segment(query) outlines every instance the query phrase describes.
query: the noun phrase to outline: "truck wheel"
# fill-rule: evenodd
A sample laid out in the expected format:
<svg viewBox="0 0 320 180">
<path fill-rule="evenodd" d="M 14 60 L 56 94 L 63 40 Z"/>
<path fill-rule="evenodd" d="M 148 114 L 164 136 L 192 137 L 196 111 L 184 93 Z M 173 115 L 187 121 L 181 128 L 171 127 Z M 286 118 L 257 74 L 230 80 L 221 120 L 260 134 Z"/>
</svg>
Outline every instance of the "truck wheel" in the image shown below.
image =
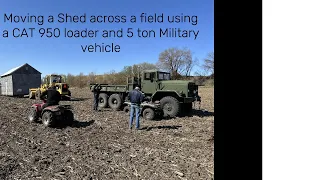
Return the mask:
<svg viewBox="0 0 320 180">
<path fill-rule="evenodd" d="M 175 98 L 171 96 L 167 96 L 165 97 L 160 100 L 161 108 L 162 109 L 163 109 L 164 116 L 175 117 L 179 114 L 180 109 L 180 105 L 178 100 Z"/>
<path fill-rule="evenodd" d="M 100 108 L 106 108 L 108 104 L 108 95 L 104 93 L 100 93 L 102 94 L 99 94 L 98 105 Z"/>
<path fill-rule="evenodd" d="M 155 118 L 155 114 L 154 110 L 150 108 L 146 108 L 143 112 L 143 117 L 148 120 L 153 120 Z"/>
<path fill-rule="evenodd" d="M 43 124 L 47 127 L 51 127 L 53 125 L 54 121 L 54 116 L 52 112 L 48 111 L 47 111 L 43 113 L 42 120 Z"/>
<path fill-rule="evenodd" d="M 125 106 L 123 110 L 127 116 L 128 115 L 130 114 L 130 107 L 129 106 Z"/>
<path fill-rule="evenodd" d="M 108 103 L 110 107 L 111 108 L 115 110 L 119 110 L 122 104 L 122 102 L 121 98 L 119 94 L 113 94 L 109 97 L 108 102 Z"/>
</svg>

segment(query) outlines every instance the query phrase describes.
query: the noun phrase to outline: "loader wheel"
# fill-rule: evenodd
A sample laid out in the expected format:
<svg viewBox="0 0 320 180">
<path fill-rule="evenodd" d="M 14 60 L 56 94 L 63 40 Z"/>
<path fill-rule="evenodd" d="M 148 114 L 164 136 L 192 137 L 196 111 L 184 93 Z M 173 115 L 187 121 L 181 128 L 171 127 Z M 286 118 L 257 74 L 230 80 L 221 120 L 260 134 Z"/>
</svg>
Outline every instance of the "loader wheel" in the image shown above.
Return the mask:
<svg viewBox="0 0 320 180">
<path fill-rule="evenodd" d="M 143 112 L 143 118 L 147 119 L 148 120 L 153 120 L 155 118 L 155 114 L 154 110 L 150 108 L 146 108 Z"/>
<path fill-rule="evenodd" d="M 122 102 L 121 98 L 119 94 L 113 94 L 109 97 L 108 102 L 108 103 L 110 107 L 111 108 L 115 110 L 119 110 L 122 104 Z"/>
<path fill-rule="evenodd" d="M 36 122 L 38 119 L 37 113 L 35 108 L 30 108 L 29 112 L 28 113 L 28 121 L 31 122 Z"/>
<path fill-rule="evenodd" d="M 130 106 L 125 106 L 123 110 L 127 116 L 128 115 L 130 114 Z"/>
<path fill-rule="evenodd" d="M 161 108 L 162 109 L 163 109 L 164 116 L 175 117 L 179 114 L 180 109 L 180 105 L 178 100 L 175 98 L 171 96 L 167 96 L 165 97 L 160 100 Z"/>
<path fill-rule="evenodd" d="M 98 107 L 102 108 L 106 108 L 108 104 L 108 95 L 104 93 L 100 93 L 102 94 L 99 94 L 98 105 Z"/>
<path fill-rule="evenodd" d="M 36 99 L 39 100 L 41 96 L 41 94 L 40 90 L 37 90 L 35 96 Z"/>
<path fill-rule="evenodd" d="M 33 95 L 32 91 L 29 91 L 29 99 L 34 99 L 34 95 Z"/>
<path fill-rule="evenodd" d="M 52 127 L 54 122 L 54 116 L 52 112 L 48 111 L 47 111 L 43 113 L 42 118 L 42 123 L 47 127 Z"/>
</svg>

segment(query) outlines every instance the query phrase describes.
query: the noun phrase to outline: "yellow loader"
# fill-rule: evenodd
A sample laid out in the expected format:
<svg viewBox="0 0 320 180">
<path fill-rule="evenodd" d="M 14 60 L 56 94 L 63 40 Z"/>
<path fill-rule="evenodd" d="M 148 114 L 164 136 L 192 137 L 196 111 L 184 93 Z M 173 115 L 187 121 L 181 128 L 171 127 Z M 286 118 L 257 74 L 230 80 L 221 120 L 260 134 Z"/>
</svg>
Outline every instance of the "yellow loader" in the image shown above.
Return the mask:
<svg viewBox="0 0 320 180">
<path fill-rule="evenodd" d="M 30 88 L 29 91 L 29 98 L 32 99 L 40 99 L 41 93 L 43 93 L 55 80 L 55 85 L 57 89 L 61 95 L 62 99 L 66 99 L 70 100 L 71 94 L 70 89 L 69 91 L 69 86 L 65 81 L 62 76 L 54 74 L 49 75 L 45 76 L 43 84 L 41 84 L 41 86 L 37 88 Z"/>
</svg>

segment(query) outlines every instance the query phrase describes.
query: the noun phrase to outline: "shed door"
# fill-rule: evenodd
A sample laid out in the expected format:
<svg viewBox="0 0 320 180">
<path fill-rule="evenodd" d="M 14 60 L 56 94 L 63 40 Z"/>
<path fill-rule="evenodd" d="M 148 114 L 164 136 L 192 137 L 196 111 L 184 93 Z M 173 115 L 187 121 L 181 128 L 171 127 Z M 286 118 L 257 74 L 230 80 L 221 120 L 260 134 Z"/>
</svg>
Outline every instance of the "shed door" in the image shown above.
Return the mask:
<svg viewBox="0 0 320 180">
<path fill-rule="evenodd" d="M 5 82 L 5 90 L 7 96 L 8 94 L 8 82 Z"/>
</svg>

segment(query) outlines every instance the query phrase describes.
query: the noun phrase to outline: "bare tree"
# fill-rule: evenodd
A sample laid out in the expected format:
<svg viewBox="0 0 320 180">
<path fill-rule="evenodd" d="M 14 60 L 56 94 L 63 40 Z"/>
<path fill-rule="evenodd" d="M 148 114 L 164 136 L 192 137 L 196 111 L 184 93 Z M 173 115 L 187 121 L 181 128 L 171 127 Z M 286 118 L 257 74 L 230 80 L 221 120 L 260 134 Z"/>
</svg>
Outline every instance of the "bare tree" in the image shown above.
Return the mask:
<svg viewBox="0 0 320 180">
<path fill-rule="evenodd" d="M 71 86 L 75 86 L 75 76 L 69 73 L 68 73 L 66 77 L 66 82 Z"/>
<path fill-rule="evenodd" d="M 137 77 L 138 76 L 138 72 L 142 73 L 140 72 L 146 70 L 158 69 L 159 68 L 155 65 L 150 63 L 144 62 L 145 63 L 135 64 L 131 66 L 125 66 L 121 72 L 119 73 L 122 73 L 126 75 L 127 76 L 133 76 Z"/>
<path fill-rule="evenodd" d="M 96 79 L 96 74 L 94 72 L 90 72 L 88 75 L 88 84 L 92 84 L 95 83 Z"/>
<path fill-rule="evenodd" d="M 204 60 L 204 64 L 202 65 L 204 69 L 210 73 L 210 75 L 213 75 L 214 73 L 214 52 L 210 52 Z"/>
<path fill-rule="evenodd" d="M 185 65 L 188 64 L 192 64 L 192 54 L 190 50 L 186 48 L 181 49 L 175 48 L 170 48 L 160 53 L 159 58 L 157 64 L 160 68 L 161 69 L 168 71 L 172 73 L 172 77 L 173 79 L 177 79 L 178 76 L 182 74 L 189 73 L 190 69 L 190 66 L 188 66 L 187 71 Z"/>
<path fill-rule="evenodd" d="M 185 76 L 187 77 L 190 76 L 191 72 L 194 67 L 194 66 L 198 65 L 199 60 L 196 58 L 195 59 L 189 58 L 191 59 L 187 59 L 184 63 L 183 71 Z"/>
<path fill-rule="evenodd" d="M 194 82 L 199 85 L 205 85 L 205 82 L 209 79 L 211 79 L 207 76 L 208 72 L 207 74 L 206 70 L 197 70 L 199 71 L 195 72 Z"/>
<path fill-rule="evenodd" d="M 83 88 L 86 84 L 86 75 L 85 77 L 84 73 L 81 72 L 76 78 L 76 83 L 78 87 Z"/>
</svg>

